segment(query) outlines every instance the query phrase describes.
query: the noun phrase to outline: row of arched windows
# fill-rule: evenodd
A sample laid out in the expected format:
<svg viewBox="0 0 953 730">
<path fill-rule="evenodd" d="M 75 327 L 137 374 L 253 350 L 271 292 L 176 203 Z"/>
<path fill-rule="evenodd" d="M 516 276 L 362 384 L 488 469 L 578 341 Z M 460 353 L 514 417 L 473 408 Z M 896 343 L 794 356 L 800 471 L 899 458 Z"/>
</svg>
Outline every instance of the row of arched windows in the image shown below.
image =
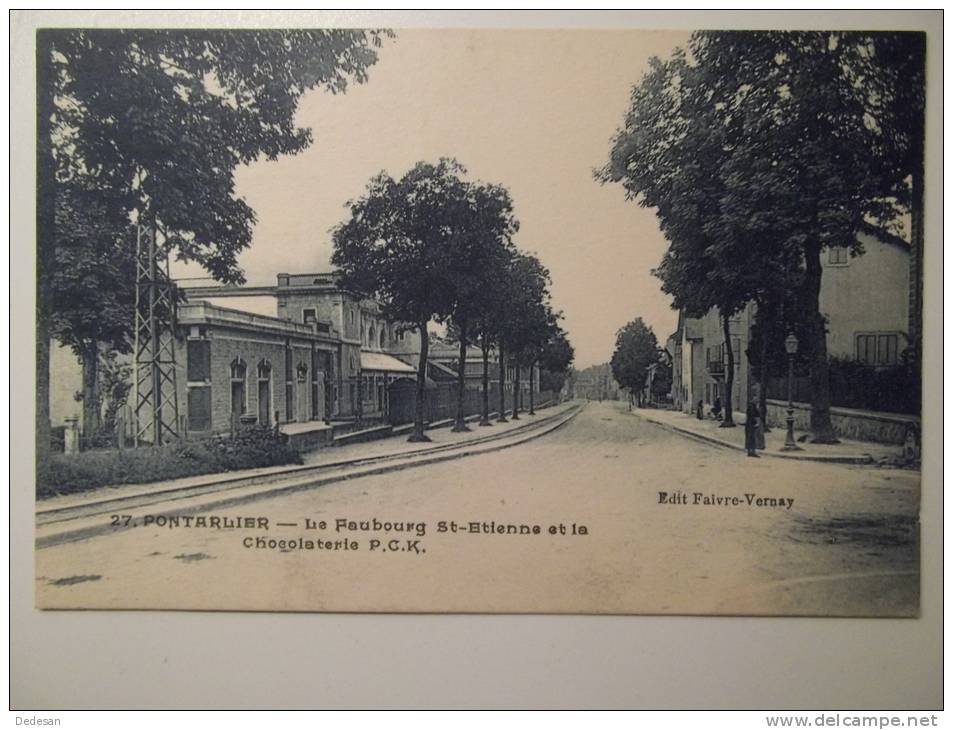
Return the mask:
<svg viewBox="0 0 953 730">
<path fill-rule="evenodd" d="M 248 391 L 247 382 L 248 368 L 246 362 L 239 356 L 230 364 L 231 388 L 231 402 L 232 418 L 236 419 L 247 414 L 248 410 Z M 258 362 L 256 372 L 257 376 L 258 424 L 267 425 L 271 424 L 272 401 L 272 364 L 266 358 Z"/>
<path fill-rule="evenodd" d="M 245 381 L 247 373 L 247 366 L 244 360 L 240 356 L 231 362 L 231 376 L 232 380 L 238 380 Z M 258 379 L 271 379 L 272 364 L 266 359 L 262 359 L 257 366 L 257 375 Z"/>
<path fill-rule="evenodd" d="M 383 350 L 387 345 L 387 329 L 386 325 L 381 325 L 379 330 L 373 321 L 368 326 L 362 328 L 362 344 L 366 347 L 377 347 Z"/>
</svg>

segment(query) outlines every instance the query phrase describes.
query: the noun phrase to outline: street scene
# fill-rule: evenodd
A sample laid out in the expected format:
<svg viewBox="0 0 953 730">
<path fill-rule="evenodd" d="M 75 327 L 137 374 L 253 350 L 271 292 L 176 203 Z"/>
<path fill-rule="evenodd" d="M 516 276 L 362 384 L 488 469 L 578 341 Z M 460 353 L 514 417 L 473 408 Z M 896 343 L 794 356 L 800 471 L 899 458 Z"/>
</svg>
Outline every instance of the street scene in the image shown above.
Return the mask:
<svg viewBox="0 0 953 730">
<path fill-rule="evenodd" d="M 774 459 L 746 460 L 729 450 L 699 443 L 655 425 L 617 402 L 589 403 L 566 425 L 537 439 L 492 453 L 353 479 L 222 508 L 211 506 L 193 514 L 262 516 L 270 522 L 267 530 L 209 529 L 145 525 L 87 540 L 53 545 L 37 552 L 37 597 L 48 607 L 93 606 L 122 609 L 134 605 L 215 609 L 239 599 L 245 608 L 269 610 L 596 612 L 862 615 L 874 610 L 893 615 L 916 614 L 919 576 L 917 542 L 918 477 L 914 472 L 799 460 L 780 469 Z M 273 540 L 354 541 L 360 546 L 354 551 L 244 546 L 245 536 Z M 335 531 L 337 520 L 425 524 L 424 531 Z M 482 530 L 488 524 L 541 525 L 540 535 L 498 534 Z M 171 501 L 128 510 L 141 525 L 147 514 L 181 513 Z M 413 541 L 421 551 L 388 553 L 368 547 L 375 536 L 386 546 L 395 537 L 400 550 Z M 549 535 L 550 525 L 587 526 L 587 535 Z M 711 499 L 745 498 L 750 493 L 765 506 L 706 503 Z M 480 522 L 480 532 L 438 532 L 438 524 L 455 522 L 462 528 Z M 307 520 L 332 522 L 329 530 L 306 530 Z"/>
<path fill-rule="evenodd" d="M 50 29 L 39 31 L 35 600 L 38 608 L 918 617 L 920 610 L 921 354 L 923 350 L 924 36 L 916 32 L 738 31 L 210 30 Z"/>
</svg>

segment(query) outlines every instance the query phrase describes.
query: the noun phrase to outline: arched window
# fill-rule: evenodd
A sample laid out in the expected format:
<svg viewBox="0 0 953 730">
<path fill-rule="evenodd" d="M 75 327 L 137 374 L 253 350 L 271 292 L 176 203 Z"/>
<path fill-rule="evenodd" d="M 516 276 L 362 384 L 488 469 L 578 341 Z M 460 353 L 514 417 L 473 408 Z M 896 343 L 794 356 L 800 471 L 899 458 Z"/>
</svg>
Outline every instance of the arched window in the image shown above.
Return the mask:
<svg viewBox="0 0 953 730">
<path fill-rule="evenodd" d="M 382 326 L 380 333 L 379 347 L 383 350 L 386 346 L 386 327 Z"/>
<path fill-rule="evenodd" d="M 230 368 L 231 386 L 231 407 L 233 420 L 237 420 L 241 416 L 245 414 L 247 409 L 247 392 L 246 385 L 247 367 L 245 362 L 239 357 L 232 361 Z"/>
<path fill-rule="evenodd" d="M 368 347 L 373 347 L 375 343 L 376 339 L 376 335 L 375 328 L 372 322 L 369 327 L 369 331 L 367 343 L 366 343 Z"/>
<path fill-rule="evenodd" d="M 258 421 L 259 425 L 267 426 L 271 425 L 272 404 L 272 389 L 271 385 L 272 365 L 268 360 L 263 360 L 258 363 L 257 369 L 258 383 L 257 382 L 258 405 Z"/>
<path fill-rule="evenodd" d="M 238 379 L 245 380 L 247 369 L 246 363 L 239 357 L 231 362 L 231 378 L 234 380 Z"/>
</svg>

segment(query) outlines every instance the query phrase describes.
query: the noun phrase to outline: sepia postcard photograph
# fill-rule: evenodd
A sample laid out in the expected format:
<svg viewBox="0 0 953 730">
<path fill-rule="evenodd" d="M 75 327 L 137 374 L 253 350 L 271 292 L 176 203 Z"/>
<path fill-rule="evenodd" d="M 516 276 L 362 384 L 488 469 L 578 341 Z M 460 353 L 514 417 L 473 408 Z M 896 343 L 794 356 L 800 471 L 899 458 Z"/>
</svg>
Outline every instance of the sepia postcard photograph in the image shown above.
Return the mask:
<svg viewBox="0 0 953 730">
<path fill-rule="evenodd" d="M 152 609 L 241 611 L 916 617 L 921 614 L 921 419 L 924 339 L 924 275 L 931 260 L 924 201 L 942 182 L 926 176 L 926 103 L 927 35 L 915 31 L 536 28 L 142 27 L 41 27 L 35 31 L 36 319 L 34 602 L 38 609 Z"/>
</svg>

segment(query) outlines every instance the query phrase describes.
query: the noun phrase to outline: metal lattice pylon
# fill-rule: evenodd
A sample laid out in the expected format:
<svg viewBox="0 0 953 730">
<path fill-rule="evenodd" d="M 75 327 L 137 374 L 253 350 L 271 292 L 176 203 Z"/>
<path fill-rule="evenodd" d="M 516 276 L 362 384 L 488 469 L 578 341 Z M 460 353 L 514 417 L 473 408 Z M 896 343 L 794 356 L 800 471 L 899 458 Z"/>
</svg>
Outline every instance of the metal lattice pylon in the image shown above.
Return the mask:
<svg viewBox="0 0 953 730">
<path fill-rule="evenodd" d="M 178 438 L 179 425 L 174 337 L 176 306 L 175 291 L 169 275 L 169 252 L 157 243 L 155 227 L 139 225 L 137 229 L 137 254 L 134 355 L 134 397 L 135 445 L 158 445 Z"/>
</svg>

